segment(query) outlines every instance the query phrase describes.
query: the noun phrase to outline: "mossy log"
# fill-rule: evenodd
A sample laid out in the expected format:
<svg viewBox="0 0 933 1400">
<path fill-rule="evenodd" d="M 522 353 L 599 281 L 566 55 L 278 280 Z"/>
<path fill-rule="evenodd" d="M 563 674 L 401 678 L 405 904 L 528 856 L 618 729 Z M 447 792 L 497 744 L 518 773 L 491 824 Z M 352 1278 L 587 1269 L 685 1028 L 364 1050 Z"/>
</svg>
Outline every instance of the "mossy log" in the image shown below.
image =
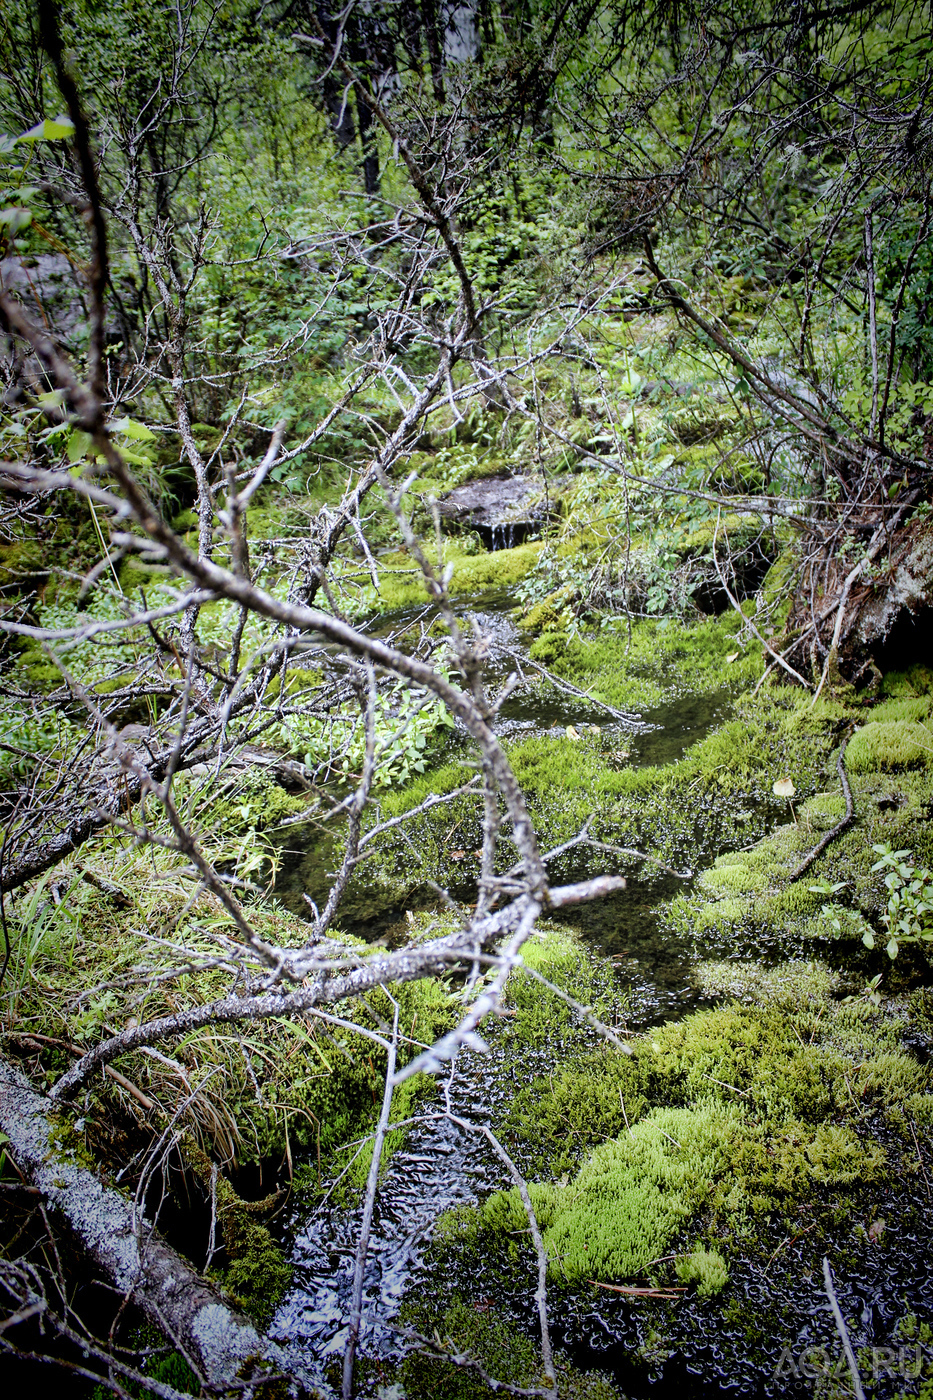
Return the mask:
<svg viewBox="0 0 933 1400">
<path fill-rule="evenodd" d="M 130 1294 L 147 1319 L 172 1340 L 212 1392 L 224 1392 L 248 1374 L 254 1377 L 268 1360 L 279 1373 L 290 1370 L 278 1348 L 264 1340 L 247 1318 L 235 1311 L 217 1290 L 144 1221 L 140 1230 L 131 1201 L 115 1189 L 103 1185 L 96 1173 L 82 1162 L 66 1131 L 52 1114 L 48 1100 L 38 1094 L 19 1070 L 0 1058 L 0 1127 L 9 1139 L 6 1150 L 18 1168 L 71 1231 L 74 1237 L 121 1294 Z"/>
</svg>

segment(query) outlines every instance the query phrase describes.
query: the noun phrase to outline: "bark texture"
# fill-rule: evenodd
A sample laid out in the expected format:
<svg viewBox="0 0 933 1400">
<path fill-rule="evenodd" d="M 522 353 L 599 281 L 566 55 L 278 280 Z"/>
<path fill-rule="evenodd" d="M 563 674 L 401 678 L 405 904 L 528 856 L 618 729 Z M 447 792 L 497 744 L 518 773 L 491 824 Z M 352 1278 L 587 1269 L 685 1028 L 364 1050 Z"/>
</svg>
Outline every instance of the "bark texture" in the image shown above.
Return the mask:
<svg viewBox="0 0 933 1400">
<path fill-rule="evenodd" d="M 19 1070 L 0 1058 L 0 1127 L 9 1139 L 6 1149 L 19 1169 L 70 1228 L 88 1254 L 116 1288 L 129 1295 L 151 1321 L 176 1345 L 212 1392 L 222 1392 L 251 1375 L 257 1378 L 264 1373 L 264 1361 L 281 1361 L 248 1319 L 240 1314 L 144 1221 L 134 1221 L 133 1205 L 118 1191 L 103 1185 L 96 1174 L 81 1162 L 52 1115 L 49 1102 L 37 1093 Z"/>
</svg>

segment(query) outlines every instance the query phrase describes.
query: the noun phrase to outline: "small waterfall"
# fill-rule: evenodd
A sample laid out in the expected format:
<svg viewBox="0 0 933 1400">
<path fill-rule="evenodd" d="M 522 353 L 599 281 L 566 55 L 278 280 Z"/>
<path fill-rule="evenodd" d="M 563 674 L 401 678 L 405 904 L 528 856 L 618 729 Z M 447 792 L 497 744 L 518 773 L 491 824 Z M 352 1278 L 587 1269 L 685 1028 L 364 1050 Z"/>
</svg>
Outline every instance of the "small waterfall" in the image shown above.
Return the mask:
<svg viewBox="0 0 933 1400">
<path fill-rule="evenodd" d="M 520 543 L 525 531 L 515 522 L 493 524 L 490 528 L 490 550 L 495 551 L 514 548 L 516 544 Z"/>
</svg>

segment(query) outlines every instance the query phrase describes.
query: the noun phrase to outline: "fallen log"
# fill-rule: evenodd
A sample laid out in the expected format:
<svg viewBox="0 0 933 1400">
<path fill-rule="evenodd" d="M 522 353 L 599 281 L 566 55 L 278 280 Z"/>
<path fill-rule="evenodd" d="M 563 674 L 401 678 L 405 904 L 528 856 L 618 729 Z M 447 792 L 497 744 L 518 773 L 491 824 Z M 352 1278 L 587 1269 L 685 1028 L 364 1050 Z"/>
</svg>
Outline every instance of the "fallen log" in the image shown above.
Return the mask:
<svg viewBox="0 0 933 1400">
<path fill-rule="evenodd" d="M 134 1215 L 133 1204 L 118 1190 L 105 1186 L 68 1143 L 47 1099 L 38 1094 L 19 1070 L 0 1057 L 0 1129 L 8 1139 L 5 1149 L 21 1173 L 60 1217 L 110 1282 L 134 1302 L 185 1358 L 210 1393 L 222 1393 L 234 1387 L 242 1395 L 244 1379 L 257 1383 L 266 1375 L 295 1374 L 280 1349 L 262 1337 L 247 1317 L 243 1316 L 146 1222 Z"/>
</svg>

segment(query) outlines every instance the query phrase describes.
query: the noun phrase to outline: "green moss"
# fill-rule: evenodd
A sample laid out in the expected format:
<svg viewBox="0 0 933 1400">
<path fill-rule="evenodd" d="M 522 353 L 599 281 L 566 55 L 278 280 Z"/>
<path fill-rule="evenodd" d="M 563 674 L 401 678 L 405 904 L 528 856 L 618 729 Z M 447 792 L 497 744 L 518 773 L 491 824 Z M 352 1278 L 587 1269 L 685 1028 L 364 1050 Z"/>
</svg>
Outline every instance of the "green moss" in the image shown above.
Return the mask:
<svg viewBox="0 0 933 1400">
<path fill-rule="evenodd" d="M 471 595 L 507 589 L 518 583 L 534 566 L 544 546 L 540 541 L 528 542 L 514 548 L 479 554 L 469 554 L 453 539 L 447 539 L 444 546 L 445 563 L 454 567 L 448 589 L 452 595 Z M 428 598 L 420 569 L 404 552 L 386 556 L 380 561 L 379 590 L 378 601 L 373 593 L 372 601 L 392 609 L 423 604 Z"/>
<path fill-rule="evenodd" d="M 720 863 L 718 860 L 714 868 L 704 873 L 700 881 L 701 887 L 717 895 L 742 895 L 763 890 L 768 885 L 763 871 L 751 869 L 745 862 L 735 861 Z"/>
<path fill-rule="evenodd" d="M 278 1192 L 260 1202 L 247 1202 L 240 1198 L 221 1172 L 213 1176 L 210 1162 L 201 1151 L 189 1143 L 185 1149 L 186 1159 L 205 1185 L 215 1192 L 217 1216 L 228 1261 L 223 1281 L 241 1306 L 262 1325 L 268 1324 L 278 1303 L 291 1283 L 292 1270 L 279 1246 L 258 1218 L 278 1204 Z"/>
<path fill-rule="evenodd" d="M 436 1336 L 444 1347 L 467 1363 L 474 1359 L 493 1380 L 509 1385 L 530 1388 L 542 1385 L 540 1349 L 487 1303 L 470 1306 L 457 1295 L 440 1310 L 427 1303 L 406 1304 L 402 1311 L 402 1321 L 423 1335 Z M 408 1400 L 486 1400 L 491 1389 L 468 1364 L 457 1364 L 419 1352 L 411 1352 L 401 1367 L 402 1389 Z M 607 1378 L 596 1372 L 582 1372 L 558 1353 L 555 1358 L 560 1378 L 560 1394 L 568 1400 L 619 1400 L 619 1392 Z"/>
<path fill-rule="evenodd" d="M 280 787 L 266 770 L 253 766 L 236 775 L 232 781 L 222 786 L 217 796 L 199 802 L 197 817 L 199 825 L 222 832 L 225 840 L 238 834 L 251 831 L 257 832 L 274 827 L 283 820 L 307 809 L 308 799 L 306 794 L 291 794 Z M 179 785 L 183 791 L 190 787 L 191 783 L 183 778 Z"/>
<path fill-rule="evenodd" d="M 858 1181 L 869 1181 L 877 1177 L 877 1169 L 884 1160 L 884 1150 L 878 1145 L 867 1147 L 860 1143 L 849 1127 L 835 1124 L 821 1124 L 806 1144 L 805 1151 L 811 1177 L 814 1181 L 831 1185 L 848 1185 Z"/>
<path fill-rule="evenodd" d="M 676 1272 L 679 1279 L 687 1285 L 697 1284 L 697 1292 L 700 1297 L 712 1296 L 721 1292 L 728 1282 L 729 1276 L 727 1265 L 722 1255 L 716 1249 L 708 1249 L 699 1243 L 690 1253 L 676 1262 Z"/>
<path fill-rule="evenodd" d="M 145 563 L 138 558 L 132 556 L 124 559 L 119 571 L 119 581 L 124 594 L 138 602 L 141 588 L 147 594 L 154 588 L 164 583 L 172 577 L 172 571 L 168 566 Z"/>
<path fill-rule="evenodd" d="M 765 968 L 760 963 L 737 962 L 701 962 L 694 967 L 693 975 L 696 985 L 705 993 L 752 1001 L 759 1005 L 798 1007 L 820 1007 L 839 989 L 840 977 L 822 964 L 814 962 L 788 962 L 773 968 Z"/>
<path fill-rule="evenodd" d="M 761 588 L 762 597 L 771 610 L 772 625 L 779 628 L 785 624 L 789 612 L 797 577 L 798 561 L 794 550 L 785 548 L 769 569 Z"/>
<path fill-rule="evenodd" d="M 436 1093 L 436 1083 L 428 1075 L 418 1074 L 405 1081 L 395 1089 L 392 1102 L 391 1115 L 392 1122 L 403 1123 L 418 1112 L 421 1103 Z M 372 1162 L 374 1147 L 374 1142 L 369 1139 L 351 1163 L 348 1175 L 350 1181 L 358 1187 L 365 1187 Z M 393 1154 L 404 1144 L 408 1131 L 407 1126 L 390 1129 L 385 1135 L 380 1163 L 380 1174 L 385 1171 Z"/>
<path fill-rule="evenodd" d="M 909 696 L 905 695 L 883 700 L 873 706 L 870 712 L 872 721 L 891 722 L 901 720 L 920 722 L 928 721 L 933 711 L 933 695 Z"/>
<path fill-rule="evenodd" d="M 933 696 L 933 669 L 917 663 L 904 670 L 890 672 L 884 677 L 881 687 L 881 696 L 894 697 Z"/>
<path fill-rule="evenodd" d="M 702 985 L 741 992 L 755 1004 L 717 1007 L 655 1029 L 634 1043 L 630 1058 L 606 1047 L 577 1056 L 557 1070 L 517 1091 L 508 1120 L 540 1175 L 564 1172 L 610 1136 L 623 1145 L 660 1106 L 689 1110 L 719 1104 L 736 1126 L 730 1137 L 729 1164 L 709 1204 L 733 1214 L 743 1206 L 755 1213 L 786 1199 L 805 1199 L 815 1187 L 852 1188 L 878 1178 L 884 1168 L 884 1152 L 860 1136 L 863 1112 L 879 1107 L 894 1125 L 903 1125 L 907 1104 L 933 1106 L 929 1073 L 899 1047 L 903 1020 L 883 1020 L 868 1003 L 835 1003 L 829 999 L 836 982 L 827 969 L 797 964 L 765 971 L 722 964 L 707 966 Z"/>
<path fill-rule="evenodd" d="M 70 1039 L 91 1043 L 112 1020 L 124 1025 L 131 1014 L 143 1021 L 172 1013 L 181 1004 L 202 1004 L 226 993 L 228 977 L 216 965 L 216 931 L 229 929 L 229 920 L 211 895 L 197 890 L 181 859 L 167 858 L 155 887 L 145 857 L 110 837 L 82 856 L 82 866 L 119 892 L 119 900 L 74 875 L 56 905 L 47 900 L 48 875 L 9 919 L 12 955 L 6 983 L 11 1023 L 57 1036 L 67 1013 Z M 165 1063 L 138 1052 L 122 1058 L 118 1067 L 144 1094 L 178 1110 L 179 1122 L 204 1151 L 241 1165 L 272 1160 L 310 1161 L 304 1184 L 311 1186 L 349 1162 L 346 1144 L 365 1138 L 374 1122 L 386 1070 L 386 1054 L 368 1038 L 312 1018 L 296 1017 L 247 1025 L 235 1038 L 220 1027 L 204 1028 L 178 1040 Z M 373 992 L 338 1010 L 365 1029 L 383 1033 L 397 1003 L 403 1036 L 402 1062 L 451 1028 L 459 1008 L 443 979 L 427 979 Z M 138 929 L 171 929 L 172 937 L 201 952 L 205 963 L 168 982 L 154 978 L 140 999 L 139 981 L 126 975 L 152 948 Z M 308 926 L 271 900 L 254 901 L 244 891 L 249 919 L 260 937 L 273 944 L 296 948 L 305 944 Z M 109 1078 L 99 1091 L 119 1109 L 124 1091 Z M 49 1049 L 47 1068 L 65 1070 L 65 1052 Z M 78 1015 L 71 1010 L 77 991 L 88 991 Z M 350 956 L 366 944 L 344 938 Z M 206 836 L 204 850 L 214 854 Z M 392 1137 L 389 1151 L 402 1139 Z"/>
<path fill-rule="evenodd" d="M 194 1394 L 199 1385 L 197 1377 L 183 1357 L 175 1350 L 166 1350 L 165 1336 L 153 1327 L 145 1325 L 131 1331 L 131 1346 L 145 1358 L 137 1363 L 142 1374 L 177 1393 Z M 124 1378 L 122 1384 L 126 1394 L 137 1400 L 147 1400 L 154 1392 Z M 94 1386 L 90 1394 L 92 1400 L 110 1400 L 114 1393 L 109 1386 Z"/>
<path fill-rule="evenodd" d="M 559 632 L 564 634 L 561 649 L 566 648 L 566 633 L 573 620 L 567 605 L 576 590 L 572 584 L 565 584 L 535 605 L 518 619 L 519 626 L 524 630 L 530 632 Z"/>
<path fill-rule="evenodd" d="M 808 698 L 782 688 L 737 702 L 738 715 L 688 750 L 678 763 L 630 768 L 623 736 L 610 728 L 575 740 L 538 734 L 506 743 L 507 754 L 528 801 L 541 842 L 551 847 L 572 838 L 589 818 L 593 835 L 612 844 L 646 849 L 679 868 L 697 861 L 709 846 L 744 845 L 771 820 L 779 805 L 771 790 L 776 779 L 792 772 L 800 800 L 825 789 L 833 768 L 834 730 L 847 711 L 833 701 L 810 706 Z M 421 861 L 412 869 L 411 846 L 393 834 L 379 844 L 378 861 L 387 872 L 397 872 L 401 861 L 412 875 L 448 883 L 473 872 L 473 852 L 480 844 L 477 800 L 465 797 L 416 819 L 407 828 Z M 733 872 L 713 875 L 718 894 L 733 899 L 749 899 L 785 879 L 815 838 L 803 822 L 776 832 L 769 847 L 732 859 Z M 448 793 L 468 777 L 463 765 L 449 764 L 386 799 L 387 814 L 395 815 L 420 804 L 431 793 Z M 674 908 L 678 928 L 717 926 L 728 912 L 711 901 L 712 889 L 705 889 Z M 457 864 L 451 860 L 450 830 L 456 830 Z M 812 896 L 804 913 L 811 918 L 820 902 Z M 731 913 L 741 922 L 746 911 L 737 907 Z"/>
<path fill-rule="evenodd" d="M 531 645 L 531 658 L 609 703 L 622 708 L 643 709 L 656 705 L 672 694 L 688 691 L 699 694 L 747 686 L 759 677 L 762 667 L 757 650 L 743 649 L 735 639 L 741 621 L 731 613 L 720 618 L 684 625 L 666 619 L 636 623 L 629 640 L 628 627 L 605 631 L 596 636 L 571 636 L 548 630 Z"/>
<path fill-rule="evenodd" d="M 48 560 L 48 554 L 36 540 L 21 540 L 0 545 L 0 587 L 21 585 L 32 576 L 45 572 Z"/>
<path fill-rule="evenodd" d="M 573 931 L 555 926 L 543 926 L 522 948 L 522 965 L 510 977 L 507 987 L 507 1003 L 514 1015 L 508 1026 L 508 1037 L 537 1045 L 566 1030 L 578 1016 L 565 1001 L 524 970 L 530 969 L 603 1019 L 610 1019 L 620 1008 L 622 998 L 610 966 L 585 946 Z"/>
<path fill-rule="evenodd" d="M 737 1142 L 731 1165 L 733 1183 L 731 1191 L 722 1197 L 732 1207 L 741 1202 L 754 1213 L 767 1213 L 783 1203 L 810 1200 L 816 1187 L 841 1187 L 871 1183 L 878 1179 L 885 1156 L 882 1147 L 862 1144 L 849 1126 L 829 1123 L 816 1126 L 793 1119 L 767 1132 L 753 1128 Z"/>
<path fill-rule="evenodd" d="M 905 719 L 890 721 L 871 721 L 856 732 L 849 743 L 846 758 L 849 769 L 854 773 L 894 772 L 909 768 L 930 765 L 933 760 L 933 730 L 918 722 Z"/>
<path fill-rule="evenodd" d="M 740 1115 L 736 1109 L 706 1101 L 686 1109 L 655 1109 L 616 1140 L 597 1149 L 567 1186 L 535 1185 L 530 1192 L 554 1276 L 572 1282 L 587 1279 L 613 1279 L 634 1276 L 659 1257 L 687 1219 L 709 1195 L 714 1181 L 726 1168 L 732 1142 L 740 1127 Z M 519 1230 L 528 1223 L 517 1191 L 493 1195 L 480 1210 L 483 1228 L 497 1232 Z"/>
<path fill-rule="evenodd" d="M 320 686 L 324 675 L 321 670 L 296 667 L 290 667 L 286 673 L 285 690 L 287 696 L 298 695 L 305 691 L 313 690 Z M 276 675 L 270 683 L 266 693 L 270 699 L 277 698 L 281 692 L 281 675 Z"/>
<path fill-rule="evenodd" d="M 821 792 L 804 802 L 796 805 L 801 826 L 809 832 L 827 830 L 838 824 L 844 815 L 846 810 L 845 799 L 841 792 Z"/>
<path fill-rule="evenodd" d="M 894 790 L 890 776 L 849 772 L 858 821 L 828 847 L 815 865 L 796 881 L 790 878 L 805 854 L 844 814 L 844 800 L 839 790 L 818 792 L 797 806 L 798 823 L 779 827 L 750 850 L 724 855 L 701 877 L 693 891 L 674 900 L 665 913 L 672 927 L 685 934 L 740 927 L 772 938 L 775 930 L 809 938 L 843 937 L 859 941 L 871 924 L 877 935 L 888 898 L 881 875 L 872 869 L 877 857 L 872 847 L 885 843 L 911 850 L 916 865 L 930 864 L 933 835 L 926 815 L 933 795 L 933 774 L 927 765 L 898 773 Z M 839 886 L 834 893 L 820 893 L 820 886 Z M 787 764 L 797 779 L 798 767 Z M 822 915 L 831 906 L 829 920 Z"/>
<path fill-rule="evenodd" d="M 37 644 L 30 644 L 23 648 L 17 669 L 21 684 L 41 692 L 47 692 L 63 684 L 62 671 L 48 659 Z"/>
</svg>

